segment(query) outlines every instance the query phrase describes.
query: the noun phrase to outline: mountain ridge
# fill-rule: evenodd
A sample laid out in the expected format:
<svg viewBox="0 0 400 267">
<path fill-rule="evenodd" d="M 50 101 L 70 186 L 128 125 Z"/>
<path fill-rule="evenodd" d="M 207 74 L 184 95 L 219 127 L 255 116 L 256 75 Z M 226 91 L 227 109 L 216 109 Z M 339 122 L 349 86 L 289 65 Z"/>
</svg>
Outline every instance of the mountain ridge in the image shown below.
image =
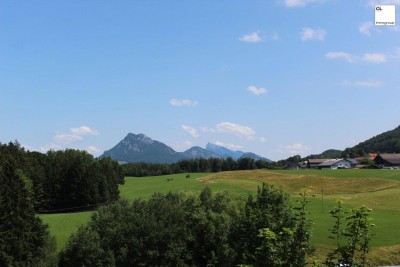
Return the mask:
<svg viewBox="0 0 400 267">
<path fill-rule="evenodd" d="M 271 160 L 251 152 L 234 151 L 222 146 L 209 143 L 206 145 L 206 149 L 196 146 L 190 148 L 182 152 L 178 152 L 160 141 L 154 140 L 142 133 L 138 134 L 128 133 L 126 137 L 120 141 L 117 145 L 108 150 L 104 151 L 100 158 L 109 157 L 120 162 L 136 162 L 159 163 L 174 163 L 184 159 L 188 159 L 203 158 L 207 159 L 212 158 L 222 158 L 220 159 L 231 157 L 236 160 L 243 157 L 244 155 L 255 160 L 265 160 L 271 162 Z"/>
</svg>

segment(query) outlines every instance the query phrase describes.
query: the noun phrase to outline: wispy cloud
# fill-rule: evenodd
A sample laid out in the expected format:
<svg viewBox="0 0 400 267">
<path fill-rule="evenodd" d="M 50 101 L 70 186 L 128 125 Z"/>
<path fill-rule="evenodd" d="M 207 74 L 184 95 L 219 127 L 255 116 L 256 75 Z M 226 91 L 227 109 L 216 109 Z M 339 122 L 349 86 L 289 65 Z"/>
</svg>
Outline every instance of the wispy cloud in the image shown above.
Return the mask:
<svg viewBox="0 0 400 267">
<path fill-rule="evenodd" d="M 228 148 L 232 150 L 237 150 L 243 148 L 243 146 L 235 144 L 228 143 L 224 143 L 219 141 L 217 141 L 213 144 L 220 146 L 222 146 Z"/>
<path fill-rule="evenodd" d="M 343 85 L 348 86 L 365 87 L 381 87 L 383 84 L 383 82 L 379 81 L 357 81 L 353 82 L 349 81 L 345 81 L 344 80 Z"/>
<path fill-rule="evenodd" d="M 358 61 L 358 57 L 348 53 L 340 51 L 336 52 L 329 52 L 326 54 L 326 58 L 329 59 L 342 59 L 350 63 L 354 63 Z"/>
<path fill-rule="evenodd" d="M 273 41 L 278 41 L 280 38 L 278 34 L 276 33 L 274 33 L 271 38 Z"/>
<path fill-rule="evenodd" d="M 90 146 L 86 148 L 86 151 L 91 154 L 93 155 L 97 155 L 100 151 L 100 149 L 94 146 Z"/>
<path fill-rule="evenodd" d="M 188 133 L 193 137 L 196 138 L 200 136 L 198 133 L 198 132 L 195 128 L 185 125 L 183 125 L 181 126 L 184 131 Z"/>
<path fill-rule="evenodd" d="M 316 40 L 319 41 L 324 41 L 326 33 L 326 31 L 322 29 L 318 28 L 317 29 L 309 28 L 303 28 L 301 32 L 300 31 L 301 40 L 304 41 Z"/>
<path fill-rule="evenodd" d="M 208 127 L 200 127 L 201 131 L 205 132 L 206 133 L 214 133 L 217 131 L 215 129 Z"/>
<path fill-rule="evenodd" d="M 364 54 L 364 56 L 362 58 L 364 61 L 372 63 L 383 63 L 387 61 L 386 56 L 382 53 L 366 53 L 368 54 Z"/>
<path fill-rule="evenodd" d="M 361 57 L 344 52 L 340 51 L 338 52 L 329 52 L 325 55 L 327 59 L 342 59 L 350 63 L 355 63 L 361 60 L 366 62 L 378 64 L 379 63 L 384 63 L 388 60 L 387 59 L 386 55 L 382 53 L 366 53 Z"/>
<path fill-rule="evenodd" d="M 297 7 L 303 7 L 309 4 L 313 3 L 322 2 L 319 0 L 283 0 L 284 3 L 286 7 L 292 8 Z"/>
<path fill-rule="evenodd" d="M 99 131 L 91 129 L 90 127 L 86 126 L 79 126 L 81 127 L 74 128 L 70 128 L 68 133 L 61 132 L 57 132 L 53 139 L 56 144 L 65 144 L 72 143 L 78 141 L 83 140 L 84 136 L 89 136 L 87 135 L 95 136 L 100 135 Z"/>
<path fill-rule="evenodd" d="M 194 100 L 186 99 L 176 99 L 174 98 L 169 101 L 169 103 L 173 106 L 185 106 L 196 107 L 198 104 L 198 102 Z"/>
<path fill-rule="evenodd" d="M 250 127 L 237 124 L 230 122 L 222 122 L 218 124 L 217 124 L 216 128 L 217 132 L 224 133 L 232 134 L 236 136 L 249 139 L 253 139 L 254 137 L 255 131 L 250 128 Z"/>
<path fill-rule="evenodd" d="M 259 34 L 258 32 L 251 32 L 253 33 L 246 34 L 239 38 L 240 41 L 251 43 L 257 43 L 263 41 L 263 39 Z"/>
<path fill-rule="evenodd" d="M 359 27 L 359 32 L 364 35 L 369 36 L 371 36 L 371 33 L 374 29 L 374 24 L 370 21 L 366 21 L 368 22 L 363 22 Z"/>
<path fill-rule="evenodd" d="M 261 95 L 267 93 L 267 89 L 265 88 L 256 88 L 258 87 L 251 85 L 253 86 L 249 86 L 247 89 L 247 91 L 248 91 L 253 94 L 259 96 L 257 95 Z"/>
<path fill-rule="evenodd" d="M 265 143 L 267 141 L 265 137 L 260 137 L 259 141 L 262 143 Z"/>
<path fill-rule="evenodd" d="M 83 140 L 83 137 L 78 135 L 61 133 L 57 133 L 54 137 L 54 142 L 57 143 L 61 143 L 65 144 L 72 143 L 78 141 Z"/>
<path fill-rule="evenodd" d="M 91 135 L 95 136 L 101 134 L 96 130 L 94 130 L 87 126 L 81 126 L 77 128 L 70 128 L 70 133 L 74 135 L 81 136 Z"/>
<path fill-rule="evenodd" d="M 299 143 L 294 143 L 296 144 L 290 144 L 285 146 L 281 146 L 280 148 L 281 152 L 288 153 L 292 155 L 296 155 L 298 154 L 300 155 L 312 149 L 307 146 Z"/>
</svg>

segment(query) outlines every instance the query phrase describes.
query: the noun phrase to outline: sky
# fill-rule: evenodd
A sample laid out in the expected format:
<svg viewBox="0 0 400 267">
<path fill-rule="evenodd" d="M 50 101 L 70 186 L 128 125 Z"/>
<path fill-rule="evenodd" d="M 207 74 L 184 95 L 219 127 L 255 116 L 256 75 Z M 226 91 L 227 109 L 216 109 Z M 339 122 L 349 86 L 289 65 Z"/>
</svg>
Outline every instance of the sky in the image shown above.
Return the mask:
<svg viewBox="0 0 400 267">
<path fill-rule="evenodd" d="M 148 1 L 14 1 L 2 0 L 0 4 L 0 142 L 5 143 L 16 140 L 29 150 L 45 151 L 69 148 L 84 149 L 96 156 L 113 147 L 129 133 L 142 133 L 179 151 L 183 151 L 193 146 L 205 147 L 208 142 L 246 152 L 250 151 L 274 160 L 283 159 L 296 154 L 303 156 L 320 153 L 331 148 L 342 150 L 381 133 L 396 128 L 400 123 L 400 0 L 254 0 L 184 1 L 180 0 Z M 396 5 L 397 26 L 374 26 L 375 5 Z"/>
</svg>

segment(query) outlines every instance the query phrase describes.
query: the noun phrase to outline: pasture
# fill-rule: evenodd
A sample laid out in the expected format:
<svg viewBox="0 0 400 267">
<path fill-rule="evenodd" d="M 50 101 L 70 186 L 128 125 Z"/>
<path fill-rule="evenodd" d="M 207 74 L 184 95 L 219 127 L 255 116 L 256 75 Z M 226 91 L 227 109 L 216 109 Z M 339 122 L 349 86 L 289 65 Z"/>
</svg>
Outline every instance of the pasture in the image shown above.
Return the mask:
<svg viewBox="0 0 400 267">
<path fill-rule="evenodd" d="M 400 206 L 398 202 L 400 194 L 400 171 L 390 170 L 300 170 L 296 171 L 266 170 L 254 170 L 252 171 L 239 171 L 215 173 L 211 174 L 203 173 L 190 174 L 190 178 L 186 178 L 186 174 L 179 174 L 163 176 L 137 178 L 133 177 L 126 177 L 124 185 L 120 186 L 121 197 L 128 199 L 142 198 L 146 199 L 156 192 L 166 193 L 170 191 L 174 192 L 199 193 L 205 186 L 209 186 L 213 191 L 228 191 L 245 197 L 251 193 L 255 193 L 258 185 L 264 182 L 281 187 L 290 194 L 294 205 L 298 194 L 305 189 L 315 195 L 309 206 L 310 216 L 314 223 L 313 241 L 317 247 L 317 256 L 322 257 L 333 244 L 332 240 L 328 238 L 333 222 L 328 212 L 334 205 L 335 200 L 342 200 L 347 208 L 363 205 L 373 209 L 373 216 L 376 226 L 376 234 L 373 240 L 373 249 L 371 256 L 382 264 L 400 263 Z M 44 221 L 50 225 L 50 231 L 56 236 L 59 249 L 63 247 L 69 235 L 89 219 L 91 212 L 41 215 Z"/>
</svg>

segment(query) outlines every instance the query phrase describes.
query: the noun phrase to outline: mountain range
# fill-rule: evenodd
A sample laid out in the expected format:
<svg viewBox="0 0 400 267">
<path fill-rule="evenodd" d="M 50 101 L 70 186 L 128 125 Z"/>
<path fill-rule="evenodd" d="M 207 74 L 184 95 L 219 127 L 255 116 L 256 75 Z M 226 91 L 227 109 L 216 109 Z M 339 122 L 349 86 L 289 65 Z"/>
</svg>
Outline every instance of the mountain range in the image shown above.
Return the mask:
<svg viewBox="0 0 400 267">
<path fill-rule="evenodd" d="M 100 157 L 109 157 L 120 162 L 136 162 L 159 163 L 173 163 L 185 159 L 203 158 L 207 159 L 212 158 L 226 158 L 230 157 L 236 160 L 243 158 L 251 158 L 255 160 L 265 160 L 270 162 L 272 161 L 268 159 L 251 152 L 234 151 L 225 147 L 209 143 L 207 144 L 205 149 L 198 146 L 195 146 L 183 152 L 176 152 L 175 150 L 161 142 L 152 139 L 143 134 L 136 134 L 130 133 L 115 146 L 109 150 L 105 151 Z"/>
</svg>

